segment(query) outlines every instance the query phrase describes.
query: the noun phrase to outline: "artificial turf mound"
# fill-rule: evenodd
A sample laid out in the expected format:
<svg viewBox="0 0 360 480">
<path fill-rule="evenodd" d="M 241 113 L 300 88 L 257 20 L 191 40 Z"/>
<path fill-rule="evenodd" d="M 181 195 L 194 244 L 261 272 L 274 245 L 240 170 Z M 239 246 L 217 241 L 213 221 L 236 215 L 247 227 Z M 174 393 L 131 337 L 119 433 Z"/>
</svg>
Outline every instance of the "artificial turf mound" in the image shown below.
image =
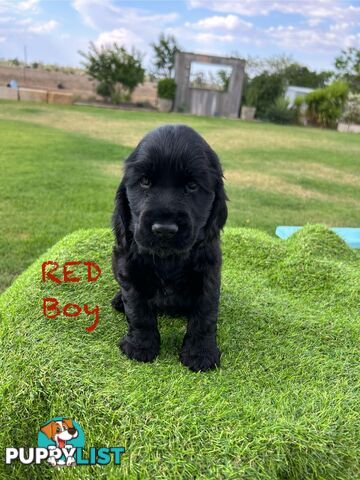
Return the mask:
<svg viewBox="0 0 360 480">
<path fill-rule="evenodd" d="M 258 231 L 246 229 L 228 229 L 223 234 L 224 262 L 219 327 L 219 344 L 222 351 L 222 367 L 210 373 L 192 373 L 179 363 L 178 354 L 186 323 L 180 319 L 160 318 L 162 345 L 160 357 L 152 364 L 142 364 L 129 360 L 118 352 L 117 343 L 127 328 L 123 316 L 112 311 L 108 303 L 117 289 L 110 268 L 112 233 L 108 230 L 79 231 L 64 238 L 37 261 L 0 297 L 1 321 L 0 404 L 0 443 L 2 452 L 6 446 L 36 446 L 39 425 L 54 416 L 63 415 L 75 419 L 85 430 L 86 446 L 126 446 L 121 466 L 85 467 L 56 469 L 46 466 L 1 465 L 0 478 L 89 478 L 184 479 L 188 478 L 305 479 L 353 479 L 359 477 L 359 392 L 356 388 L 358 379 L 360 256 L 333 233 L 321 226 L 308 226 L 285 242 Z M 41 263 L 45 260 L 94 260 L 104 271 L 98 282 L 56 285 L 41 282 Z M 53 295 L 62 303 L 101 305 L 101 321 L 93 333 L 85 332 L 89 317 L 45 319 L 42 313 L 42 298 Z"/>
</svg>

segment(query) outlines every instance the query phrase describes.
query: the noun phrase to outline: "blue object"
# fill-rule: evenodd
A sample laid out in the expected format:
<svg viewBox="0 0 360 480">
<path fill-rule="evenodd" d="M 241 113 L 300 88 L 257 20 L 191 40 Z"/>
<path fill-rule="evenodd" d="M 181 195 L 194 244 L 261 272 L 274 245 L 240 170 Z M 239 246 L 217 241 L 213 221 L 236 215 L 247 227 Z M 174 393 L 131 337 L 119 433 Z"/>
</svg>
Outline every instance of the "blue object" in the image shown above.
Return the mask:
<svg viewBox="0 0 360 480">
<path fill-rule="evenodd" d="M 13 88 L 17 89 L 18 87 L 17 81 L 15 80 L 10 80 L 9 84 L 7 85 L 11 88 Z"/>
<path fill-rule="evenodd" d="M 350 228 L 344 227 L 346 228 L 335 227 L 330 229 L 343 239 L 350 247 L 355 248 L 360 248 L 360 228 Z M 297 226 L 278 226 L 275 233 L 279 237 L 283 239 L 287 239 L 289 237 L 294 233 L 303 227 Z"/>
</svg>

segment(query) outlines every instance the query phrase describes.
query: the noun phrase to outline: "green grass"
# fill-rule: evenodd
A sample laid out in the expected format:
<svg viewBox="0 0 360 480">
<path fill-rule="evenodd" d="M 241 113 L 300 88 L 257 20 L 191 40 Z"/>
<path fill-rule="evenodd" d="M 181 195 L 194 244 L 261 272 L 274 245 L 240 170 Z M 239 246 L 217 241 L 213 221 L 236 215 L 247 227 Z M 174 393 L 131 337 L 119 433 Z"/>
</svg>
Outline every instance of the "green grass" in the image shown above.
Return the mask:
<svg viewBox="0 0 360 480">
<path fill-rule="evenodd" d="M 330 226 L 360 226 L 360 136 L 329 131 L 183 115 L 137 112 L 0 101 L 0 292 L 37 258 L 65 260 L 97 260 L 104 272 L 99 283 L 57 286 L 41 283 L 39 259 L 0 296 L 0 447 L 35 445 L 39 425 L 55 415 L 69 415 L 84 427 L 88 445 L 126 446 L 127 451 L 122 466 L 53 471 L 46 467 L 0 466 L 0 479 L 95 478 L 152 478 L 167 479 L 208 478 L 352 480 L 359 477 L 359 413 L 358 366 L 360 281 L 359 254 L 349 249 L 338 237 L 321 227 L 308 227 L 285 242 L 273 238 L 276 225 L 318 223 Z M 136 364 L 121 356 L 116 344 L 126 330 L 123 316 L 110 310 L 109 301 L 117 289 L 110 271 L 110 257 L 113 240 L 109 229 L 84 231 L 66 237 L 45 254 L 47 249 L 71 231 L 109 227 L 115 191 L 120 179 L 122 161 L 145 133 L 161 124 L 182 122 L 198 130 L 218 153 L 224 166 L 227 192 L 230 198 L 228 227 L 254 227 L 263 231 L 227 229 L 223 237 L 224 265 L 218 339 L 223 353 L 221 370 L 203 375 L 191 373 L 178 362 L 178 352 L 185 329 L 184 321 L 162 318 L 160 324 L 163 343 L 160 357 L 151 365 Z M 42 315 L 42 298 L 51 295 L 62 301 L 101 305 L 101 321 L 94 333 L 85 333 L 88 318 L 46 320 Z"/>
<path fill-rule="evenodd" d="M 41 253 L 65 234 L 72 231 L 90 226 L 109 226 L 113 205 L 114 193 L 121 176 L 108 176 L 101 170 L 105 162 L 118 161 L 128 153 L 129 149 L 118 147 L 102 141 L 85 138 L 77 134 L 69 134 L 43 127 L 12 121 L 4 122 L 0 121 L 1 132 L 3 143 L 0 149 L 2 171 L 0 195 L 0 217 L 1 221 L 0 254 L 2 266 L 0 287 L 8 285 L 14 276 L 18 274 Z"/>
<path fill-rule="evenodd" d="M 0 291 L 4 290 L 35 258 L 67 233 L 82 228 L 109 227 L 115 191 L 120 179 L 122 161 L 146 132 L 163 123 L 186 123 L 199 131 L 219 154 L 225 170 L 226 186 L 229 198 L 229 226 L 245 226 L 258 228 L 272 234 L 278 224 L 301 225 L 307 223 L 321 223 L 331 226 L 360 226 L 360 139 L 358 135 L 321 130 L 184 115 L 111 110 L 89 107 L 61 106 L 5 101 L 0 101 Z"/>
<path fill-rule="evenodd" d="M 66 415 L 78 421 L 85 431 L 86 446 L 126 446 L 121 466 L 56 469 L 46 466 L 0 466 L 0 479 L 75 479 L 227 479 L 352 480 L 360 477 L 359 460 L 359 342 L 360 256 L 333 233 L 321 226 L 308 226 L 285 242 L 253 229 L 226 229 L 223 236 L 224 259 L 219 324 L 219 344 L 222 351 L 222 367 L 216 371 L 204 374 L 190 372 L 178 362 L 178 353 L 185 330 L 185 320 L 160 318 L 162 346 L 159 358 L 153 364 L 139 364 L 121 355 L 116 345 L 126 329 L 123 315 L 110 310 L 109 301 L 117 289 L 110 268 L 110 258 L 113 240 L 109 228 L 80 231 L 67 236 L 38 259 L 0 298 L 1 325 L 0 344 L 0 446 L 36 446 L 38 427 L 53 416 Z M 41 282 L 41 262 L 45 260 L 92 260 L 98 262 L 104 271 L 98 282 L 59 285 Z M 42 316 L 42 298 L 55 295 L 63 306 L 67 302 L 101 306 L 100 324 L 92 334 L 84 331 L 88 317 L 47 319 Z M 65 151 L 69 144 L 60 147 Z"/>
</svg>

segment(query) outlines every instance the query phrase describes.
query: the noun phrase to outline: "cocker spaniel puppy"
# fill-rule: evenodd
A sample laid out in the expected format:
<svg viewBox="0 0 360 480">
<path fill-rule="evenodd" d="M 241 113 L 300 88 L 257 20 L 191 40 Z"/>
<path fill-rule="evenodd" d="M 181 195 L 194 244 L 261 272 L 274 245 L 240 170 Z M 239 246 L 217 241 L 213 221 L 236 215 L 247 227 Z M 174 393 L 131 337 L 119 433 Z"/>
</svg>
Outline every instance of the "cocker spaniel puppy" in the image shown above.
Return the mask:
<svg viewBox="0 0 360 480">
<path fill-rule="evenodd" d="M 222 171 L 218 157 L 202 137 L 192 129 L 184 125 L 166 125 L 152 131 L 146 135 L 126 161 L 124 175 L 116 194 L 113 224 L 116 241 L 113 251 L 113 272 L 121 288 L 112 301 L 112 305 L 116 310 L 125 312 L 129 330 L 120 343 L 120 348 L 129 358 L 144 362 L 151 362 L 160 352 L 160 337 L 157 324 L 157 312 L 187 316 L 187 328 L 180 354 L 181 362 L 194 371 L 206 371 L 220 365 L 220 352 L 217 346 L 216 338 L 220 283 L 221 255 L 219 235 L 227 219 L 227 210 Z"/>
</svg>

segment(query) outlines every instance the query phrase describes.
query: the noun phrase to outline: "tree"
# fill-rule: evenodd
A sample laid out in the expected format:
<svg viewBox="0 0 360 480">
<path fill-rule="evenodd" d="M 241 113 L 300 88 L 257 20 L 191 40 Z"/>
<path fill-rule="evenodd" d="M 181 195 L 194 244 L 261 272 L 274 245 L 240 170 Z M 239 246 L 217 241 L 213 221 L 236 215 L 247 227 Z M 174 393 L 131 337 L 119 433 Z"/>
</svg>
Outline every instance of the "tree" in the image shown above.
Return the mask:
<svg viewBox="0 0 360 480">
<path fill-rule="evenodd" d="M 262 58 L 250 55 L 246 56 L 240 56 L 236 51 L 232 54 L 236 58 L 245 58 L 245 66 L 247 78 L 253 78 L 265 72 L 269 74 L 278 74 L 290 85 L 302 86 L 312 88 L 324 87 L 334 72 L 327 71 L 317 72 L 311 70 L 295 61 L 292 56 L 289 56 L 285 54 L 279 54 L 266 58 Z"/>
<path fill-rule="evenodd" d="M 197 88 L 204 88 L 206 85 L 206 81 L 204 72 L 200 71 L 196 72 L 191 81 L 191 86 Z"/>
<path fill-rule="evenodd" d="M 260 118 L 266 118 L 269 109 L 274 103 L 275 99 L 283 95 L 284 91 L 284 82 L 282 77 L 277 74 L 269 74 L 267 71 L 251 79 L 246 87 L 245 98 L 246 105 L 256 107 L 256 116 Z"/>
<path fill-rule="evenodd" d="M 154 57 L 155 75 L 159 77 L 168 78 L 172 78 L 175 66 L 175 55 L 180 49 L 175 37 L 171 35 L 166 36 L 161 32 L 158 43 L 152 43 L 151 45 L 154 51 Z"/>
<path fill-rule="evenodd" d="M 274 55 L 268 58 L 264 59 L 265 69 L 265 70 L 271 74 L 280 74 L 287 69 L 290 65 L 294 64 L 294 60 L 293 57 L 286 54 L 277 54 L 279 55 Z"/>
<path fill-rule="evenodd" d="M 231 76 L 231 72 L 229 72 L 224 69 L 220 69 L 217 73 L 217 77 L 218 77 L 220 83 L 220 87 L 221 87 L 223 91 L 227 91 L 228 89 Z"/>
<path fill-rule="evenodd" d="M 97 93 L 107 99 L 111 99 L 114 103 L 118 103 L 124 99 L 128 100 L 136 86 L 144 81 L 144 70 L 142 66 L 142 59 L 140 53 L 133 50 L 131 54 L 127 52 L 125 48 L 114 43 L 111 47 L 103 47 L 98 48 L 91 41 L 88 53 L 78 52 L 85 58 L 85 62 L 82 62 L 88 75 L 99 82 L 97 86 Z"/>
<path fill-rule="evenodd" d="M 351 92 L 356 93 L 360 93 L 360 49 L 353 47 L 349 47 L 348 49 L 342 50 L 340 55 L 335 58 L 335 62 L 334 64 L 337 71 L 336 78 L 345 81 L 349 86 Z"/>
<path fill-rule="evenodd" d="M 294 62 L 293 62 L 278 72 L 283 78 L 288 85 L 292 85 L 305 87 L 312 88 L 317 88 L 324 87 L 332 75 L 332 72 L 327 71 L 319 72 L 314 71 L 310 70 L 305 66 L 299 64 Z"/>
<path fill-rule="evenodd" d="M 277 74 L 284 70 L 288 66 L 294 63 L 293 57 L 283 54 L 274 55 L 270 57 L 266 58 L 262 58 L 257 56 L 247 55 L 240 55 L 237 51 L 233 51 L 231 55 L 233 58 L 244 59 L 245 61 L 245 67 L 246 73 L 249 78 L 253 78 L 265 72 L 265 71 L 271 74 Z"/>
</svg>

